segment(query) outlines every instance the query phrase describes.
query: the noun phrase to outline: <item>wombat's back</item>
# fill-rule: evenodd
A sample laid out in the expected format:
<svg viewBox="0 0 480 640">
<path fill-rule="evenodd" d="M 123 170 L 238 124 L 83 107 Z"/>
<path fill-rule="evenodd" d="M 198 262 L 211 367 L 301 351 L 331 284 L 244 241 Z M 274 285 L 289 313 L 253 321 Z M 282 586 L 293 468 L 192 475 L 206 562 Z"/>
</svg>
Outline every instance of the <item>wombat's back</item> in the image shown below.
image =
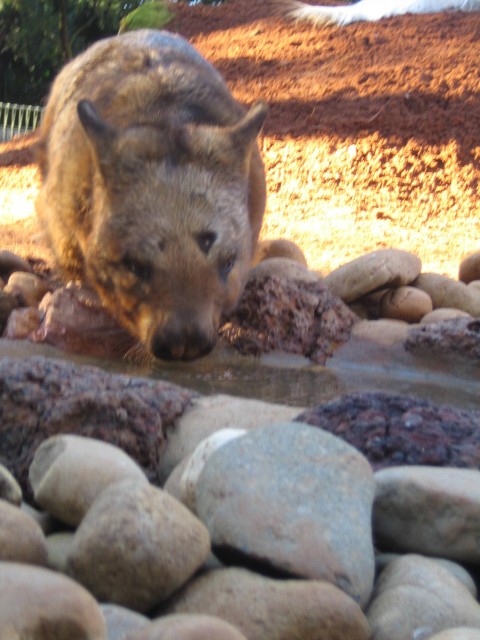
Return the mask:
<svg viewBox="0 0 480 640">
<path fill-rule="evenodd" d="M 76 113 L 77 102 L 86 98 L 93 102 L 104 119 L 115 126 L 124 127 L 134 124 L 158 124 L 173 119 L 177 124 L 192 123 L 217 124 L 223 126 L 235 123 L 245 111 L 240 104 L 233 99 L 220 74 L 191 46 L 183 38 L 167 32 L 144 29 L 100 41 L 69 63 L 59 74 L 53 84 L 42 125 L 38 159 L 42 175 L 48 171 L 47 146 L 65 145 L 67 136 L 75 136 L 80 127 Z"/>
</svg>

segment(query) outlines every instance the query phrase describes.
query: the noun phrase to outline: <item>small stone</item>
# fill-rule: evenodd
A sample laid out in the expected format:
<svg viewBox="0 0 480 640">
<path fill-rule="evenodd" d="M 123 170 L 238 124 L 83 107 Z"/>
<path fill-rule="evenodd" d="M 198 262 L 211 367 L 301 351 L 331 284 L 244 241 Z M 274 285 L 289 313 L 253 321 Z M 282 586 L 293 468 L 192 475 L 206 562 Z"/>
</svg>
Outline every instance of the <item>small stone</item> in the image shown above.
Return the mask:
<svg viewBox="0 0 480 640">
<path fill-rule="evenodd" d="M 245 636 L 237 629 L 227 622 L 218 617 L 208 615 L 194 614 L 178 614 L 172 615 L 164 616 L 154 621 L 150 624 L 130 633 L 124 640 L 246 640 Z"/>
<path fill-rule="evenodd" d="M 148 618 L 127 608 L 111 604 L 100 604 L 100 608 L 103 614 L 107 628 L 107 640 L 127 640 L 127 636 L 131 633 L 149 625 L 150 621 Z"/>
<path fill-rule="evenodd" d="M 308 283 L 310 282 L 315 283 L 321 281 L 321 276 L 315 272 L 310 270 L 300 262 L 292 259 L 277 257 L 271 257 L 266 260 L 259 262 L 251 269 L 249 278 L 262 278 L 271 276 L 288 280 Z"/>
<path fill-rule="evenodd" d="M 467 284 L 475 280 L 480 280 L 480 252 L 476 252 L 463 259 L 460 265 L 458 279 Z"/>
<path fill-rule="evenodd" d="M 52 293 L 47 293 L 40 304 L 39 308 L 42 313 L 42 322 L 37 331 L 32 334 L 32 339 L 38 342 L 44 342 L 71 353 L 79 353 L 83 355 L 93 355 L 99 357 L 116 356 L 127 351 L 134 343 L 133 339 L 127 331 L 119 326 L 106 311 L 94 293 L 75 284 L 71 284 L 67 287 L 57 289 Z"/>
<path fill-rule="evenodd" d="M 42 511 L 36 509 L 27 503 L 23 502 L 21 506 L 22 511 L 23 511 L 37 523 L 43 532 L 45 536 L 47 536 L 57 531 L 59 524 L 57 520 L 52 517 L 49 513 Z"/>
<path fill-rule="evenodd" d="M 296 638 L 304 640 L 369 640 L 370 630 L 361 609 L 351 598 L 331 584 L 314 580 L 276 580 L 239 568 L 213 570 L 194 578 L 168 603 L 162 614 L 182 613 L 214 615 L 229 622 L 250 640 L 292 640 Z"/>
<path fill-rule="evenodd" d="M 9 317 L 13 310 L 19 307 L 19 302 L 15 297 L 10 295 L 3 290 L 0 290 L 0 336 L 4 331 L 7 325 Z"/>
<path fill-rule="evenodd" d="M 461 317 L 468 318 L 473 317 L 467 312 L 452 308 L 439 308 L 433 310 L 425 315 L 420 321 L 420 324 L 427 324 L 439 322 L 443 322 L 445 320 L 449 320 Z"/>
<path fill-rule="evenodd" d="M 255 254 L 252 261 L 252 267 L 265 260 L 275 258 L 284 258 L 292 260 L 306 267 L 307 267 L 307 261 L 303 252 L 299 246 L 292 241 L 285 239 L 274 239 L 270 240 L 263 240 L 258 243 Z"/>
<path fill-rule="evenodd" d="M 13 562 L 20 562 L 35 565 L 45 565 L 47 561 L 47 547 L 44 535 L 37 523 L 18 507 L 13 505 L 6 501 L 0 500 L 0 562 L 8 561 Z"/>
<path fill-rule="evenodd" d="M 429 640 L 480 640 L 480 628 L 466 627 L 457 627 L 451 629 L 445 630 L 439 633 L 432 636 L 429 636 Z"/>
<path fill-rule="evenodd" d="M 388 286 L 393 287 L 410 284 L 421 273 L 421 260 L 414 254 L 405 251 L 394 249 L 385 249 L 364 255 L 344 265 L 333 271 L 324 278 L 324 283 L 338 296 L 345 302 L 351 302 L 382 287 Z"/>
<path fill-rule="evenodd" d="M 414 552 L 443 557 L 462 562 L 478 563 L 480 559 L 480 471 L 469 469 L 440 468 L 424 466 L 401 466 L 382 470 L 376 473 L 377 488 L 374 506 L 374 533 L 378 544 L 384 547 L 405 552 Z"/>
<path fill-rule="evenodd" d="M 136 463 L 119 448 L 99 440 L 73 435 L 58 435 L 47 439 L 37 449 L 29 471 L 29 477 L 36 503 L 66 524 L 77 526 L 98 495 L 110 484 L 127 479 L 147 480 L 144 473 Z"/>
<path fill-rule="evenodd" d="M 210 540 L 206 527 L 180 503 L 165 492 L 141 481 L 126 480 L 107 487 L 92 505 L 76 532 L 68 563 L 68 573 L 83 584 L 100 600 L 121 605 L 142 613 L 146 612 L 166 599 L 184 584 L 204 563 L 210 551 Z"/>
<path fill-rule="evenodd" d="M 47 536 L 46 540 L 48 552 L 47 566 L 52 569 L 62 573 L 67 573 L 67 561 L 73 542 L 74 532 L 70 531 L 62 531 Z"/>
<path fill-rule="evenodd" d="M 255 429 L 224 444 L 208 459 L 196 482 L 192 481 L 189 490 L 190 501 L 199 517 L 209 529 L 215 555 L 228 561 L 229 553 L 249 566 L 256 565 L 298 577 L 329 581 L 344 591 L 361 604 L 367 603 L 373 585 L 374 561 L 371 534 L 371 512 L 374 490 L 372 470 L 364 457 L 340 439 L 304 424 L 285 423 Z"/>
<path fill-rule="evenodd" d="M 0 634 L 3 640 L 33 639 L 38 640 L 106 640 L 106 630 L 103 616 L 94 598 L 84 589 L 69 578 L 46 569 L 9 562 L 0 562 Z"/>
<path fill-rule="evenodd" d="M 43 298 L 45 294 L 49 291 L 49 287 L 47 283 L 36 275 L 32 273 L 18 271 L 11 274 L 5 287 L 4 292 L 9 294 L 18 298 L 22 306 L 29 307 L 36 307 Z"/>
<path fill-rule="evenodd" d="M 457 281 L 449 277 L 433 273 L 423 273 L 413 282 L 413 286 L 422 290 L 428 294 L 432 301 L 434 309 L 441 308 L 455 308 L 466 312 L 473 316 L 480 316 L 480 292 L 468 287 L 465 283 Z"/>
<path fill-rule="evenodd" d="M 430 557 L 430 559 L 435 561 L 448 571 L 464 585 L 475 599 L 477 598 L 477 588 L 475 582 L 470 574 L 462 565 L 444 558 Z M 400 558 L 402 554 L 396 553 L 378 553 L 375 558 L 376 566 L 376 572 L 377 576 L 384 570 L 389 563 Z"/>
<path fill-rule="evenodd" d="M 218 395 L 201 397 L 193 399 L 182 415 L 171 425 L 165 429 L 166 441 L 166 447 L 159 461 L 158 474 L 160 482 L 164 482 L 173 470 L 181 461 L 192 453 L 200 442 L 215 432 L 225 428 L 232 429 L 250 429 L 293 419 L 300 413 L 302 409 L 250 399 L 245 399 L 219 394 Z"/>
<path fill-rule="evenodd" d="M 354 325 L 352 329 L 352 338 L 358 338 L 364 340 L 368 340 L 383 345 L 392 345 L 404 341 L 408 334 L 408 324 L 402 320 L 382 319 L 377 320 L 363 320 Z"/>
<path fill-rule="evenodd" d="M 382 297 L 380 305 L 380 315 L 385 318 L 390 318 L 404 321 L 408 323 L 414 323 L 419 322 L 424 315 L 432 311 L 432 302 L 430 296 L 423 291 L 413 287 L 407 286 L 402 286 L 395 289 L 391 289 Z"/>
<path fill-rule="evenodd" d="M 12 273 L 16 271 L 31 272 L 32 270 L 30 265 L 28 261 L 13 253 L 7 250 L 0 250 L 0 275 L 4 278 L 8 277 Z"/>
<path fill-rule="evenodd" d="M 415 638 L 428 638 L 436 633 L 449 628 L 463 625 L 467 626 L 480 627 L 480 606 L 463 584 L 448 571 L 433 560 L 417 555 L 403 555 L 388 565 L 378 578 L 373 596 L 367 612 L 367 616 L 374 640 L 411 640 Z"/>
<path fill-rule="evenodd" d="M 21 308 L 13 309 L 7 321 L 3 336 L 8 339 L 27 339 L 33 332 L 37 330 L 41 322 L 42 314 L 37 307 L 23 307 Z"/>
<path fill-rule="evenodd" d="M 0 500 L 4 500 L 16 506 L 20 506 L 22 501 L 22 491 L 20 486 L 14 477 L 6 467 L 0 464 Z"/>
</svg>

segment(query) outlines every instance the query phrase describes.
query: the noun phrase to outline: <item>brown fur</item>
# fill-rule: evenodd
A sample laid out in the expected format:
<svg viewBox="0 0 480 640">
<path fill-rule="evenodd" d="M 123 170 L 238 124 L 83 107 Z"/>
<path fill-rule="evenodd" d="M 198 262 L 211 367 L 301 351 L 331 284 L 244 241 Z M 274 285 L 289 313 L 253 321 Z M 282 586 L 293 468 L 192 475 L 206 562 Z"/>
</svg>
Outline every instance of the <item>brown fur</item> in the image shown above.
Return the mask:
<svg viewBox="0 0 480 640">
<path fill-rule="evenodd" d="M 54 82 L 42 124 L 38 162 L 44 180 L 35 207 L 58 263 L 66 277 L 84 280 L 94 287 L 111 313 L 149 348 L 154 355 L 165 358 L 195 358 L 209 351 L 215 342 L 222 313 L 231 311 L 241 295 L 258 238 L 265 205 L 265 180 L 263 166 L 255 140 L 266 116 L 266 106 L 261 102 L 247 111 L 235 101 L 217 71 L 180 37 L 165 33 L 143 30 L 100 41 L 66 66 Z"/>
</svg>

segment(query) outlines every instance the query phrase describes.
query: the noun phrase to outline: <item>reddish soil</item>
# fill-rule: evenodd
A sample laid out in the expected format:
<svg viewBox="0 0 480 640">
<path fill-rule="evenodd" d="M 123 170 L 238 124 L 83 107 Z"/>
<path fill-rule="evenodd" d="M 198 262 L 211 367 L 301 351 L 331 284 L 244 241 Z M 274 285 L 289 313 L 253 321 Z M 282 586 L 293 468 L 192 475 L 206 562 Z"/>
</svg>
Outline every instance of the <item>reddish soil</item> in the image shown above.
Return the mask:
<svg viewBox="0 0 480 640">
<path fill-rule="evenodd" d="M 310 266 L 326 272 L 361 254 L 388 246 L 414 251 L 423 259 L 424 271 L 435 271 L 456 277 L 460 260 L 467 254 L 480 249 L 480 231 L 478 227 L 480 159 L 480 12 L 406 16 L 337 28 L 294 23 L 277 15 L 271 3 L 248 0 L 232 0 L 219 7 L 172 5 L 177 16 L 171 28 L 188 38 L 222 73 L 238 99 L 248 104 L 262 97 L 271 105 L 261 144 L 268 176 L 269 202 L 263 232 L 265 238 L 284 236 L 296 240 L 305 251 Z M 32 138 L 0 146 L 0 248 L 14 249 L 23 255 L 45 256 L 34 232 L 34 222 L 30 215 L 38 179 L 32 162 Z"/>
</svg>

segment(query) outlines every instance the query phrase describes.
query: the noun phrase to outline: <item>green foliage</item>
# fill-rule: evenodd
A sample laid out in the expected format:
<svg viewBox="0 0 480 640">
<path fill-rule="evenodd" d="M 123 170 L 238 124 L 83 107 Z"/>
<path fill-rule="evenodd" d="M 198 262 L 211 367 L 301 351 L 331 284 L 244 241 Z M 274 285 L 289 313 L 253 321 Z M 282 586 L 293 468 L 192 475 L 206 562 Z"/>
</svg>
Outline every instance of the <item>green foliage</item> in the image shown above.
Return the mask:
<svg viewBox="0 0 480 640">
<path fill-rule="evenodd" d="M 45 97 L 52 79 L 64 63 L 96 40 L 117 33 L 121 19 L 140 5 L 143 0 L 135 0 L 128 2 L 116 0 L 0 0 L 0 100 L 38 105 Z"/>
<path fill-rule="evenodd" d="M 145 2 L 128 14 L 121 20 L 120 25 L 119 33 L 144 28 L 163 29 L 173 18 L 173 14 L 168 9 L 165 0 L 146 0 Z"/>
</svg>

